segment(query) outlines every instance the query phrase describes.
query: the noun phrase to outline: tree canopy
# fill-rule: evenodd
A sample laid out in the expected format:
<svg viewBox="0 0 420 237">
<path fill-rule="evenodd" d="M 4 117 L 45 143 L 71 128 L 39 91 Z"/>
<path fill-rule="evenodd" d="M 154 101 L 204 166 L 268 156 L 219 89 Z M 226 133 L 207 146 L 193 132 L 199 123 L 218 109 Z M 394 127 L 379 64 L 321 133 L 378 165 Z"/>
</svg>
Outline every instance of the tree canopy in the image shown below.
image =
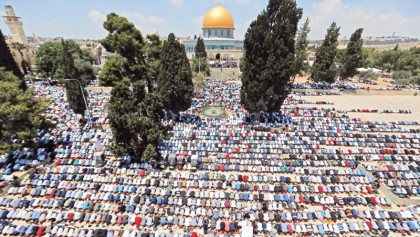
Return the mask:
<svg viewBox="0 0 420 237">
<path fill-rule="evenodd" d="M 201 91 L 204 88 L 205 84 L 205 77 L 203 73 L 195 73 L 193 77 L 193 79 L 194 91 L 197 92 Z"/>
<path fill-rule="evenodd" d="M 48 106 L 47 100 L 42 98 L 36 99 L 32 90 L 28 89 L 24 90 L 20 88 L 21 80 L 10 71 L 5 71 L 4 68 L 0 68 L 0 151 L 1 153 L 8 152 L 20 148 L 30 146 L 36 136 L 36 130 L 42 128 L 47 125 L 45 118 L 42 114 Z"/>
<path fill-rule="evenodd" d="M 407 50 L 402 51 L 393 49 L 382 51 L 366 50 L 366 57 L 372 67 L 375 67 L 384 70 L 384 71 L 392 73 L 392 77 L 402 84 L 419 84 L 420 80 L 420 49 L 414 47 Z"/>
<path fill-rule="evenodd" d="M 309 71 L 309 65 L 307 61 L 306 63 L 307 57 L 307 50 L 309 41 L 308 36 L 308 34 L 310 30 L 309 24 L 310 22 L 308 17 L 305 22 L 298 32 L 298 34 L 296 44 L 296 57 L 295 61 L 296 73 L 300 76 L 302 76 Z"/>
<path fill-rule="evenodd" d="M 367 71 L 360 72 L 359 75 L 360 78 L 375 80 L 377 80 L 379 78 L 379 74 L 371 70 L 367 70 Z"/>
<path fill-rule="evenodd" d="M 206 58 L 200 57 L 194 57 L 191 62 L 192 71 L 197 74 L 199 74 L 201 73 L 206 76 L 211 76 L 210 65 Z"/>
<path fill-rule="evenodd" d="M 144 39 L 141 33 L 134 25 L 125 18 L 113 13 L 109 13 L 103 27 L 108 31 L 108 36 L 100 42 L 108 52 L 115 53 L 106 62 L 99 77 L 101 86 L 113 86 L 110 102 L 108 106 L 108 116 L 113 135 L 111 149 L 116 156 L 128 155 L 132 156 L 134 161 L 147 160 L 157 160 L 160 156 L 157 147 L 157 143 L 165 135 L 166 131 L 161 122 L 164 111 L 164 105 L 162 97 L 158 93 L 154 91 L 154 87 L 162 71 L 162 61 L 168 58 L 162 54 L 164 46 L 159 35 L 155 34 L 149 35 Z M 184 62 L 182 58 L 178 57 L 176 62 Z M 175 70 L 172 74 L 177 75 Z"/>
<path fill-rule="evenodd" d="M 334 83 L 336 79 L 337 75 L 337 68 L 335 59 L 336 59 L 338 40 L 339 33 L 340 27 L 338 27 L 334 21 L 328 29 L 324 40 L 321 45 L 317 49 L 315 56 L 315 60 L 312 66 L 310 79 L 316 82 L 323 82 Z"/>
<path fill-rule="evenodd" d="M 207 56 L 206 50 L 205 48 L 205 44 L 203 38 L 199 37 L 197 40 L 197 41 L 195 49 L 195 57 L 202 58 L 206 58 Z"/>
<path fill-rule="evenodd" d="M 208 61 L 207 60 L 207 52 L 206 52 L 204 40 L 200 37 L 199 37 L 196 44 L 195 49 L 195 56 L 192 60 L 192 68 L 193 72 L 198 73 L 202 73 L 207 76 L 210 76 L 210 65 Z"/>
<path fill-rule="evenodd" d="M 350 40 L 350 41 L 347 46 L 345 53 L 343 57 L 343 61 L 340 70 L 340 76 L 343 78 L 349 78 L 354 76 L 357 74 L 357 70 L 355 70 L 363 65 L 364 56 L 362 48 L 363 46 L 363 42 L 362 35 L 363 29 L 359 28 L 351 35 Z"/>
<path fill-rule="evenodd" d="M 398 60 L 402 55 L 403 53 L 400 51 L 392 50 L 388 50 L 377 54 L 375 57 L 375 66 L 376 66 L 386 71 L 390 72 L 397 69 L 397 64 Z"/>
<path fill-rule="evenodd" d="M 108 70 L 104 70 L 99 77 L 101 85 L 106 86 L 111 86 L 116 83 L 112 79 L 117 79 L 121 80 L 121 76 L 129 79 L 133 82 L 140 81 L 144 81 L 148 83 L 148 88 L 152 91 L 152 83 L 148 73 L 144 51 L 145 42 L 141 33 L 135 26 L 124 17 L 119 16 L 115 13 L 109 13 L 103 25 L 108 32 L 107 37 L 101 41 L 101 43 L 107 51 L 117 54 L 123 58 L 116 58 L 112 61 L 106 62 L 104 67 L 108 67 Z M 118 65 L 124 65 L 124 68 L 114 67 Z M 123 63 L 121 59 L 125 59 Z"/>
<path fill-rule="evenodd" d="M 68 80 L 64 81 L 66 88 L 66 92 L 67 100 L 71 109 L 72 109 L 74 113 L 84 116 L 85 112 L 88 108 L 86 108 L 85 100 L 84 96 L 87 97 L 87 92 L 84 88 L 89 84 L 91 80 L 95 78 L 91 64 L 87 64 L 78 58 L 78 67 L 76 67 L 75 61 L 69 47 L 69 42 L 62 40 L 61 60 L 60 61 L 61 63 L 60 68 L 62 79 L 73 79 L 69 81 Z M 77 55 L 74 57 L 78 57 Z"/>
<path fill-rule="evenodd" d="M 190 107 L 192 100 L 194 87 L 192 81 L 192 74 L 190 65 L 183 44 L 176 40 L 175 36 L 172 32 L 164 43 L 161 56 L 161 65 L 158 80 L 158 87 L 159 93 L 162 97 L 165 110 L 175 113 L 186 110 Z"/>
<path fill-rule="evenodd" d="M 302 15 L 302 9 L 298 8 L 294 0 L 270 0 L 267 7 L 251 24 L 246 33 L 244 43 L 245 54 L 241 63 L 242 76 L 241 101 L 247 110 L 251 112 L 266 111 L 271 112 L 278 111 L 290 92 L 295 72 L 295 38 L 297 30 L 297 25 Z"/>
<path fill-rule="evenodd" d="M 127 73 L 126 68 L 128 68 L 128 65 L 126 59 L 119 55 L 112 55 L 107 58 L 107 59 L 99 75 L 99 82 L 101 86 L 115 86 L 117 82 L 123 81 L 124 76 L 128 74 Z"/>
<path fill-rule="evenodd" d="M 157 79 L 159 74 L 161 55 L 163 44 L 162 40 L 158 34 L 151 34 L 146 36 L 146 43 L 143 51 L 147 59 L 148 76 L 150 79 L 152 85 L 155 85 L 157 83 Z M 151 87 L 148 88 L 151 89 Z"/>
<path fill-rule="evenodd" d="M 25 89 L 26 89 L 26 84 L 24 80 L 23 79 L 23 75 L 17 64 L 14 59 L 9 47 L 7 45 L 3 34 L 1 30 L 0 31 L 0 67 L 2 67 L 6 69 L 4 70 L 11 71 L 12 71 L 14 75 L 21 79 L 21 81 L 20 88 Z"/>
<path fill-rule="evenodd" d="M 37 72 L 41 78 L 63 79 L 62 62 L 63 56 L 62 58 L 63 43 L 61 41 L 49 42 L 40 45 L 35 54 Z M 89 51 L 81 49 L 79 45 L 75 41 L 71 40 L 65 40 L 68 50 L 72 56 L 75 61 L 79 60 L 90 65 L 92 64 L 93 59 Z M 76 62 L 76 66 L 78 65 Z"/>
<path fill-rule="evenodd" d="M 109 113 L 108 115 L 113 135 L 112 151 L 118 156 L 125 155 L 130 155 L 134 157 L 134 161 L 139 161 L 140 157 L 145 157 L 143 153 L 149 145 L 156 148 L 158 141 L 164 136 L 165 132 L 160 120 L 163 115 L 163 106 L 161 98 L 157 95 L 153 93 L 146 93 L 144 82 L 140 81 L 132 84 L 128 78 L 125 78 L 121 81 L 116 83 L 111 92 L 111 97 L 108 109 Z"/>
</svg>

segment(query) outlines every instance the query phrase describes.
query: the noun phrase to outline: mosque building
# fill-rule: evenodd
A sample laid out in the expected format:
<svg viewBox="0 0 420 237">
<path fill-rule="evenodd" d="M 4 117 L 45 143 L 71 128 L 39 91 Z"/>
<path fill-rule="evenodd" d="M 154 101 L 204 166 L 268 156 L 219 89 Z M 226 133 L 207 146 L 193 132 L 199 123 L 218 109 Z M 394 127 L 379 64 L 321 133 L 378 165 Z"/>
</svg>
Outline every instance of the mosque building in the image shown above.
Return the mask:
<svg viewBox="0 0 420 237">
<path fill-rule="evenodd" d="M 219 4 L 210 9 L 204 17 L 202 25 L 202 32 L 201 37 L 203 38 L 206 49 L 208 61 L 214 66 L 223 64 L 223 67 L 233 67 L 238 66 L 238 62 L 243 54 L 243 40 L 235 40 L 235 28 L 234 19 L 228 10 Z M 191 59 L 195 56 L 195 47 L 198 39 L 188 39 L 186 40 L 182 40 L 188 57 Z"/>
</svg>

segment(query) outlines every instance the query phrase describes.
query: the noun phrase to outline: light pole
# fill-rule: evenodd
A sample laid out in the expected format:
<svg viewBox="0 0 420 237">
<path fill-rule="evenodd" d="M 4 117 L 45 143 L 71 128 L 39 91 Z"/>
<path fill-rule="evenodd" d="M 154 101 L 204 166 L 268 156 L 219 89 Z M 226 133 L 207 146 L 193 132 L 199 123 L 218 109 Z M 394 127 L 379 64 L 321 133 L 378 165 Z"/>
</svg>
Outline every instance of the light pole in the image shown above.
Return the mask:
<svg viewBox="0 0 420 237">
<path fill-rule="evenodd" d="M 83 88 L 79 80 L 75 79 L 63 79 L 63 81 L 76 81 L 79 85 L 82 95 L 85 105 L 86 109 L 88 112 L 88 116 L 91 120 L 89 108 L 87 102 L 86 97 L 85 97 Z"/>
</svg>

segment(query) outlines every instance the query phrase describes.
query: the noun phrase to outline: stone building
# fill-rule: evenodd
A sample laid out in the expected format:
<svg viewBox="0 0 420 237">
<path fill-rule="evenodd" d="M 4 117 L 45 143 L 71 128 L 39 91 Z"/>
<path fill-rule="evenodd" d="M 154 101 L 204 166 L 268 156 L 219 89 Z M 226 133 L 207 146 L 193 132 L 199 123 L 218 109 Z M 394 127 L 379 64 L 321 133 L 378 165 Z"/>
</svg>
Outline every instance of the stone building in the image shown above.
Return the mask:
<svg viewBox="0 0 420 237">
<path fill-rule="evenodd" d="M 224 7 L 219 4 L 209 10 L 204 17 L 202 25 L 202 32 L 201 37 L 203 38 L 206 49 L 207 57 L 212 65 L 237 66 L 239 61 L 243 54 L 243 40 L 239 40 L 235 39 L 235 28 L 234 19 L 229 11 Z M 191 60 L 195 54 L 196 39 L 188 39 L 186 40 L 181 40 L 184 44 L 187 55 Z"/>
<path fill-rule="evenodd" d="M 23 27 L 23 22 L 21 21 L 21 17 L 17 17 L 11 5 L 6 5 L 4 6 L 6 14 L 3 18 L 9 29 L 11 36 L 7 39 L 7 43 L 10 49 L 14 56 L 15 60 L 20 67 L 24 71 L 30 68 L 32 64 L 34 64 L 35 60 L 34 53 L 35 46 L 29 43 Z"/>
</svg>

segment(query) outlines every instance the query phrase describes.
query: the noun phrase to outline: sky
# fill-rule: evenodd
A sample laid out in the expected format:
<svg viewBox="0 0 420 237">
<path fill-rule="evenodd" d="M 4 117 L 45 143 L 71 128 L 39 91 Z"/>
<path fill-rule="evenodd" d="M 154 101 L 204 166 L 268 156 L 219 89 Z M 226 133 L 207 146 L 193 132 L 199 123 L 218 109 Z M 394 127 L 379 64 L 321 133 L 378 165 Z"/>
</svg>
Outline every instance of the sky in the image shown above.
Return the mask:
<svg viewBox="0 0 420 237">
<path fill-rule="evenodd" d="M 157 32 L 161 35 L 166 35 L 172 32 L 177 36 L 198 36 L 201 32 L 202 18 L 210 8 L 217 4 L 218 0 L 0 0 L 0 15 L 5 15 L 3 5 L 8 4 L 13 6 L 16 14 L 22 18 L 26 35 L 34 34 L 43 37 L 56 37 L 94 39 L 103 39 L 107 34 L 102 26 L 107 14 L 113 12 L 126 17 L 140 29 L 143 35 Z M 297 5 L 303 9 L 303 15 L 300 26 L 308 16 L 311 21 L 310 25 L 311 29 L 309 36 L 311 40 L 323 39 L 329 25 L 334 21 L 341 27 L 340 34 L 340 39 L 349 38 L 352 32 L 358 28 L 364 28 L 363 36 L 391 36 L 395 31 L 395 35 L 416 38 L 420 38 L 420 0 L 297 0 Z M 221 4 L 229 10 L 234 18 L 236 31 L 235 35 L 237 39 L 243 39 L 249 25 L 266 6 L 269 0 L 220 0 Z M 1 19 L 0 28 L 6 36 L 10 33 L 5 23 Z"/>
</svg>

